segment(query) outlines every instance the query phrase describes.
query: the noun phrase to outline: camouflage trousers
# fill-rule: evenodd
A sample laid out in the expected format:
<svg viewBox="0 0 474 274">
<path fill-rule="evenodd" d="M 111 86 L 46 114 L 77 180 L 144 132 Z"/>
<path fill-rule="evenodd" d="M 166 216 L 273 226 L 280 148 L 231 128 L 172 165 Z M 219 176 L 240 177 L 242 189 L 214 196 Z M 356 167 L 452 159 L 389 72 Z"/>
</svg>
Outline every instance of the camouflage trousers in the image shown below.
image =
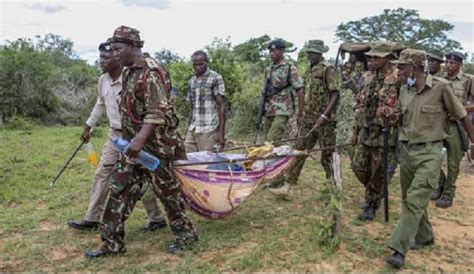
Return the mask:
<svg viewBox="0 0 474 274">
<path fill-rule="evenodd" d="M 362 144 L 358 144 L 355 149 L 351 167 L 357 178 L 365 186 L 365 198 L 366 202 L 371 203 L 376 208 L 380 207 L 380 202 L 383 197 L 384 178 L 383 161 L 383 156 L 384 154 L 383 147 L 370 147 Z M 388 156 L 388 180 L 390 181 L 394 174 L 397 166 L 396 147 L 389 147 Z"/>
<path fill-rule="evenodd" d="M 336 122 L 331 121 L 323 124 L 317 129 L 312 132 L 308 137 L 299 139 L 296 140 L 295 149 L 300 150 L 308 150 L 313 148 L 319 140 L 320 147 L 328 147 L 336 145 Z M 333 175 L 332 166 L 332 154 L 335 149 L 321 150 L 321 162 L 326 174 L 326 179 L 330 179 Z M 298 179 L 305 162 L 307 156 L 302 157 L 298 157 L 294 166 L 288 175 L 288 183 L 293 184 L 297 184 Z M 298 136 L 305 136 L 315 124 L 311 121 L 306 121 L 300 126 Z"/>
<path fill-rule="evenodd" d="M 181 196 L 181 189 L 179 184 L 172 175 L 171 166 L 171 160 L 167 159 L 160 159 L 160 166 L 154 173 L 137 165 L 128 164 L 123 161 L 119 161 L 115 166 L 114 171 L 109 178 L 110 188 L 110 192 L 105 207 L 101 222 L 101 238 L 104 243 L 111 251 L 116 252 L 124 250 L 125 245 L 124 238 L 125 234 L 124 223 L 130 215 L 136 203 L 142 196 L 146 190 L 149 184 L 165 208 L 172 232 L 175 234 L 176 240 L 186 244 L 190 244 L 197 239 L 197 233 L 191 222 L 186 215 L 184 202 Z"/>
</svg>

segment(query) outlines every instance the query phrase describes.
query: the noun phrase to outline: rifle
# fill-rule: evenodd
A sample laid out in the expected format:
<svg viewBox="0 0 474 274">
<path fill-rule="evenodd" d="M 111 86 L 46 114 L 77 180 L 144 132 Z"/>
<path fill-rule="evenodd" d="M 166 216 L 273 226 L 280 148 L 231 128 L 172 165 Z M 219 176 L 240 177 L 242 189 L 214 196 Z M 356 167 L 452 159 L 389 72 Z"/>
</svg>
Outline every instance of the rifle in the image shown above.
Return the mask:
<svg viewBox="0 0 474 274">
<path fill-rule="evenodd" d="M 266 77 L 265 81 L 264 82 L 264 87 L 262 93 L 261 99 L 259 105 L 257 116 L 256 125 L 256 131 L 254 135 L 253 142 L 253 144 L 256 144 L 257 140 L 261 127 L 262 120 L 265 115 L 265 105 L 268 94 L 268 88 L 270 84 L 270 77 Z"/>
<path fill-rule="evenodd" d="M 62 174 L 68 165 L 71 161 L 76 155 L 81 148 L 85 141 L 81 141 L 81 142 L 77 148 L 73 153 L 72 155 L 65 164 L 62 168 L 58 174 L 51 183 L 50 186 L 51 187 L 53 187 L 55 183 Z"/>
<path fill-rule="evenodd" d="M 389 173 L 388 162 L 389 138 L 388 117 L 384 117 L 384 124 L 382 132 L 383 132 L 383 170 L 384 184 L 383 188 L 384 204 L 384 219 L 387 224 L 389 221 L 389 209 L 388 198 L 389 192 L 388 194 Z"/>
<path fill-rule="evenodd" d="M 469 150 L 470 146 L 470 141 L 467 135 L 467 133 L 465 129 L 463 124 L 459 120 L 455 122 L 456 124 L 457 129 L 459 133 L 461 141 L 461 148 L 463 152 L 467 152 Z"/>
</svg>

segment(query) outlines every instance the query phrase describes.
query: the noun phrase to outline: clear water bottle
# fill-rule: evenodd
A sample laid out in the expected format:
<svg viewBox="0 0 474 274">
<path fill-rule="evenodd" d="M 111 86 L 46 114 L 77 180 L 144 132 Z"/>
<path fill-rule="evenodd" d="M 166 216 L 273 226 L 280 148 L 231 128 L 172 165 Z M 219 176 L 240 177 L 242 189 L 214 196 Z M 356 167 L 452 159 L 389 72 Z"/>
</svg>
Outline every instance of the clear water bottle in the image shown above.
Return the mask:
<svg viewBox="0 0 474 274">
<path fill-rule="evenodd" d="M 143 150 L 142 149 L 139 153 L 137 162 L 141 165 L 148 169 L 152 171 L 154 171 L 158 168 L 160 164 L 160 160 L 158 158 L 151 154 Z M 114 138 L 116 139 L 112 140 L 113 143 L 119 152 L 125 153 L 128 149 L 129 143 L 128 141 L 121 138 Z"/>
</svg>

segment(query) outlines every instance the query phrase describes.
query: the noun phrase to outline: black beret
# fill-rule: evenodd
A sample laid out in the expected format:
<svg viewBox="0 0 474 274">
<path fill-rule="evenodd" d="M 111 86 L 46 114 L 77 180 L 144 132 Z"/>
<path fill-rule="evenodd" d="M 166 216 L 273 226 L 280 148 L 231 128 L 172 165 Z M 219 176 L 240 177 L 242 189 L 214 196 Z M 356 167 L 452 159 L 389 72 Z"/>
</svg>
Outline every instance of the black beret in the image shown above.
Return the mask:
<svg viewBox="0 0 474 274">
<path fill-rule="evenodd" d="M 445 54 L 446 60 L 453 60 L 459 62 L 463 62 L 465 55 L 462 53 L 457 51 L 453 51 Z"/>
<path fill-rule="evenodd" d="M 269 50 L 277 48 L 278 49 L 285 49 L 286 47 L 286 46 L 285 42 L 280 39 L 276 39 L 269 42 L 267 49 L 269 49 Z"/>
</svg>

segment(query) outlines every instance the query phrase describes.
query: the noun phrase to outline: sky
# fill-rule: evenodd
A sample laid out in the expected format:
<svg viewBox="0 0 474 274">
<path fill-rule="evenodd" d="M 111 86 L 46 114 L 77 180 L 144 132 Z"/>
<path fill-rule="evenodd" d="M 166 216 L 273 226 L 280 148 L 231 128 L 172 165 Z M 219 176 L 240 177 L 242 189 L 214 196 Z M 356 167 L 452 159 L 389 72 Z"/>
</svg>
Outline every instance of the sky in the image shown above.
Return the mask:
<svg viewBox="0 0 474 274">
<path fill-rule="evenodd" d="M 121 25 L 127 25 L 140 30 L 141 39 L 145 41 L 144 51 L 155 52 L 164 48 L 188 58 L 195 50 L 202 49 L 216 38 L 229 38 L 234 46 L 251 38 L 267 34 L 271 37 L 280 37 L 292 42 L 300 49 L 308 39 L 322 39 L 329 45 L 330 51 L 326 54 L 326 58 L 335 57 L 340 42 L 336 40 L 335 33 L 336 27 L 341 23 L 381 14 L 384 9 L 394 9 L 399 7 L 418 10 L 421 18 L 430 19 L 443 19 L 454 25 L 454 29 L 448 36 L 460 42 L 464 52 L 474 53 L 474 1 L 429 0 L 395 1 L 367 0 L 363 1 L 356 0 L 348 1 L 334 0 L 330 1 L 262 0 L 247 1 L 225 0 L 216 1 L 166 0 L 55 0 L 48 1 L 31 0 L 0 0 L 0 43 L 22 37 L 28 38 L 49 33 L 58 34 L 73 41 L 75 50 L 81 58 L 92 64 L 98 57 L 98 45 L 112 35 L 115 28 Z"/>
</svg>

